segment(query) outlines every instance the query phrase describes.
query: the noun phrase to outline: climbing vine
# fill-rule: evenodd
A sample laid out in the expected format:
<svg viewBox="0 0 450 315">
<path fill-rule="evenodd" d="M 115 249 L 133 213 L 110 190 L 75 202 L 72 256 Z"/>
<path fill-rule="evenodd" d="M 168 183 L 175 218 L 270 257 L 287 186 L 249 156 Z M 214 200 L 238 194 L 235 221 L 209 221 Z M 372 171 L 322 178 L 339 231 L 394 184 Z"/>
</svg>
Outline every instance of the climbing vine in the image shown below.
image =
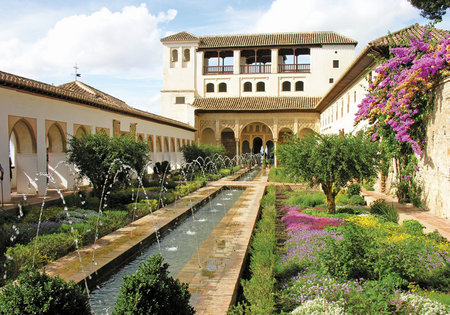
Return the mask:
<svg viewBox="0 0 450 315">
<path fill-rule="evenodd" d="M 369 85 L 368 93 L 361 103 L 355 119 L 355 125 L 364 120 L 368 120 L 373 140 L 381 140 L 385 164 L 394 159 L 397 177 L 397 195 L 400 201 L 411 201 L 415 203 L 421 203 L 416 194 L 420 194 L 420 190 L 414 180 L 415 173 L 418 169 L 416 155 L 422 156 L 426 136 L 425 120 L 433 108 L 433 88 L 440 82 L 442 78 L 449 75 L 450 49 L 450 36 L 448 35 L 440 41 L 432 41 L 430 30 L 426 30 L 420 37 L 411 36 L 408 43 L 399 47 L 391 47 L 389 58 L 382 60 L 380 65 L 375 69 L 376 77 L 373 83 Z"/>
</svg>

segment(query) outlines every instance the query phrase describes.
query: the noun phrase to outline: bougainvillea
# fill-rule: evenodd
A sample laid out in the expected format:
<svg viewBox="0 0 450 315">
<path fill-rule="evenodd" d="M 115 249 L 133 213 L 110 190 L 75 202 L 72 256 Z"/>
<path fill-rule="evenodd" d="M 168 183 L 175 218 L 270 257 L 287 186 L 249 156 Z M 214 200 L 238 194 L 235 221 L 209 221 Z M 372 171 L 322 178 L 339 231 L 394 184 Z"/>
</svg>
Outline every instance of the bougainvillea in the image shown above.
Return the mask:
<svg viewBox="0 0 450 315">
<path fill-rule="evenodd" d="M 391 130 L 394 134 L 396 141 L 410 144 L 416 154 L 422 155 L 422 138 L 412 129 L 417 129 L 418 125 L 422 123 L 430 108 L 426 95 L 437 83 L 441 77 L 449 74 L 450 48 L 450 35 L 436 43 L 432 43 L 430 33 L 425 31 L 422 37 L 411 37 L 408 46 L 390 48 L 391 56 L 380 65 L 375 71 L 377 75 L 375 81 L 369 85 L 368 93 L 361 103 L 355 119 L 356 124 L 362 120 L 368 120 L 373 128 L 373 140 L 377 139 L 381 128 Z"/>
</svg>

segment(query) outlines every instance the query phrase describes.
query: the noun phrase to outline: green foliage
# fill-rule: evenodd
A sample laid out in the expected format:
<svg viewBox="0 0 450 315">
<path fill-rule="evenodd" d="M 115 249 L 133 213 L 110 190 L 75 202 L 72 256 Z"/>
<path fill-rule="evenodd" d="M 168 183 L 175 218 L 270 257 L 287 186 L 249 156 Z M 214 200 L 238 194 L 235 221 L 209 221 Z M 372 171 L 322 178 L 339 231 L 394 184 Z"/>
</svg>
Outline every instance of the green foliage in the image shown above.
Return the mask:
<svg viewBox="0 0 450 315">
<path fill-rule="evenodd" d="M 408 0 L 412 5 L 420 10 L 422 16 L 430 20 L 434 20 L 438 22 L 442 21 L 442 17 L 446 14 L 446 9 L 450 8 L 450 4 L 448 0 Z"/>
<path fill-rule="evenodd" d="M 354 205 L 365 205 L 366 202 L 365 202 L 364 198 L 358 195 L 355 195 L 351 196 L 349 200 L 349 204 Z"/>
<path fill-rule="evenodd" d="M 367 179 L 373 177 L 376 173 L 379 162 L 378 155 L 378 145 L 367 137 L 361 133 L 357 135 L 346 134 L 341 136 L 337 135 L 323 135 L 315 134 L 311 136 L 300 138 L 294 136 L 290 138 L 286 144 L 280 144 L 278 150 L 277 155 L 288 173 L 299 177 L 310 184 L 311 186 L 320 184 L 327 198 L 329 212 L 334 214 L 335 208 L 335 197 L 341 189 L 345 187 L 350 180 L 355 179 Z"/>
<path fill-rule="evenodd" d="M 287 203 L 289 205 L 298 206 L 302 208 L 313 207 L 320 205 L 325 203 L 326 197 L 323 193 L 319 192 L 311 193 L 313 192 L 303 191 L 297 191 L 293 193 L 292 193 Z"/>
<path fill-rule="evenodd" d="M 420 236 L 424 235 L 423 230 L 425 228 L 421 223 L 416 220 L 405 220 L 402 222 L 402 226 L 406 233 L 416 236 Z"/>
<path fill-rule="evenodd" d="M 184 159 L 186 163 L 191 163 L 199 158 L 199 157 L 204 160 L 208 157 L 212 159 L 217 155 L 222 157 L 225 156 L 226 151 L 223 145 L 213 146 L 215 145 L 202 144 L 200 145 L 194 144 L 190 145 L 184 145 L 181 149 Z M 199 162 L 201 163 L 201 159 Z"/>
<path fill-rule="evenodd" d="M 373 191 L 375 190 L 374 185 L 375 185 L 375 181 L 374 178 L 370 178 L 370 179 L 364 181 L 362 186 L 368 191 Z"/>
<path fill-rule="evenodd" d="M 67 283 L 59 277 L 52 278 L 44 272 L 40 273 L 37 269 L 27 269 L 21 273 L 16 283 L 12 283 L 3 288 L 0 294 L 0 314 L 78 314 L 91 314 L 89 302 L 87 294 L 78 286 L 72 281 Z"/>
<path fill-rule="evenodd" d="M 359 196 L 361 192 L 361 186 L 357 183 L 352 183 L 354 184 L 350 184 L 347 189 L 347 194 L 349 197 L 356 196 L 354 195 Z"/>
<path fill-rule="evenodd" d="M 52 221 L 56 220 L 59 216 L 60 212 L 64 209 L 61 207 L 56 206 L 52 206 L 50 207 L 46 207 L 42 212 L 41 221 Z M 39 206 L 34 206 L 30 208 L 30 209 L 24 216 L 21 220 L 21 223 L 38 223 L 41 211 L 41 207 Z"/>
<path fill-rule="evenodd" d="M 295 182 L 292 177 L 287 174 L 285 169 L 281 167 L 272 167 L 269 172 L 268 177 L 268 181 L 271 182 L 277 182 L 290 183 Z"/>
<path fill-rule="evenodd" d="M 134 274 L 124 276 L 120 291 L 113 314 L 194 314 L 194 310 L 189 304 L 190 294 L 188 290 L 188 285 L 172 278 L 169 274 L 168 270 L 168 264 L 164 263 L 161 255 L 155 255 L 148 258 L 146 262 L 140 264 L 138 271 Z"/>
<path fill-rule="evenodd" d="M 170 174 L 171 169 L 170 162 L 166 160 L 161 162 L 156 162 L 153 169 L 154 174 L 159 175 L 161 175 L 166 174 L 166 175 Z"/>
<path fill-rule="evenodd" d="M 389 205 L 386 201 L 382 199 L 379 199 L 375 201 L 370 205 L 370 213 L 381 216 L 382 217 L 386 220 L 391 222 L 398 223 L 399 217 L 398 212 L 393 205 Z"/>
<path fill-rule="evenodd" d="M 258 222 L 252 239 L 250 251 L 251 256 L 250 263 L 251 278 L 248 280 L 243 280 L 242 283 L 245 299 L 249 304 L 247 307 L 249 313 L 254 314 L 270 314 L 275 311 L 274 290 L 275 280 L 276 246 L 275 221 L 276 217 L 275 202 L 275 186 L 268 187 L 268 192 L 265 196 L 262 202 L 263 207 L 261 220 Z"/>
<path fill-rule="evenodd" d="M 123 164 L 133 167 L 140 175 L 148 159 L 148 146 L 142 141 L 136 141 L 133 135 L 128 135 L 118 136 L 111 138 L 104 133 L 98 133 L 96 134 L 88 134 L 80 139 L 73 137 L 69 139 L 68 162 L 76 165 L 79 170 L 79 175 L 88 177 L 93 186 L 94 195 L 101 198 L 102 188 L 105 183 L 109 185 L 117 171 L 119 171 Z M 123 173 L 116 178 L 122 184 L 128 183 L 127 177 Z"/>
<path fill-rule="evenodd" d="M 150 199 L 146 200 L 144 199 L 137 203 L 132 203 L 127 205 L 127 209 L 129 217 L 134 218 L 139 218 L 146 215 L 150 214 L 153 211 L 158 209 L 159 208 L 158 203 L 158 201 L 154 199 Z"/>
<path fill-rule="evenodd" d="M 17 244 L 17 245 L 8 248 L 5 255 L 9 258 L 6 261 L 6 272 L 8 279 L 13 279 L 25 268 L 33 266 L 33 255 L 35 259 L 34 267 L 39 268 L 52 261 L 63 256 L 69 252 L 75 249 L 75 242 L 73 236 L 65 233 L 56 233 L 47 235 L 40 236 L 26 245 Z"/>
</svg>

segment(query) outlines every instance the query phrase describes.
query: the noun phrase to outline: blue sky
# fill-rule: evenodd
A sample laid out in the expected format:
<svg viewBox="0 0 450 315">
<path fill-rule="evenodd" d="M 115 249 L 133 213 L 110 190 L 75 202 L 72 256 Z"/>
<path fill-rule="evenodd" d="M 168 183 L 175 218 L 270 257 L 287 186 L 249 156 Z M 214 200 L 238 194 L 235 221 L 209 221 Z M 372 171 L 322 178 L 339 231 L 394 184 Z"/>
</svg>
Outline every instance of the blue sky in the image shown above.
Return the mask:
<svg viewBox="0 0 450 315">
<path fill-rule="evenodd" d="M 358 41 L 357 53 L 371 40 L 415 23 L 423 24 L 428 22 L 420 17 L 419 11 L 411 6 L 407 0 L 265 0 L 261 1 L 233 0 L 197 0 L 177 1 L 169 0 L 141 1 L 96 0 L 88 1 L 70 1 L 54 0 L 44 1 L 0 0 L 0 70 L 56 85 L 72 81 L 74 71 L 73 66 L 77 64 L 83 82 L 121 99 L 134 107 L 160 114 L 160 92 L 162 85 L 162 46 L 158 39 L 170 34 L 185 30 L 197 35 L 244 33 L 314 31 L 333 30 Z M 450 30 L 450 18 L 448 13 L 437 27 Z"/>
</svg>

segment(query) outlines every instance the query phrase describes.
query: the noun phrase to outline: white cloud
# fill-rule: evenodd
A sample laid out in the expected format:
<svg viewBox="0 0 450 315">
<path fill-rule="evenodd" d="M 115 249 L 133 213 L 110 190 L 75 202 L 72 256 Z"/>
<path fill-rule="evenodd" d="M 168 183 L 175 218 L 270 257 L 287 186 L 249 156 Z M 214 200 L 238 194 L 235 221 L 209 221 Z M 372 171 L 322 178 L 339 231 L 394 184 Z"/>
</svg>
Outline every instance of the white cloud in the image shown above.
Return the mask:
<svg viewBox="0 0 450 315">
<path fill-rule="evenodd" d="M 268 11 L 258 20 L 253 31 L 262 32 L 327 31 L 335 31 L 358 41 L 359 50 L 370 41 L 380 36 L 386 35 L 388 31 L 395 31 L 410 25 L 413 19 L 417 20 L 419 16 L 419 11 L 411 6 L 407 0 L 379 0 L 375 1 L 357 0 L 275 0 Z"/>
<path fill-rule="evenodd" d="M 0 69 L 32 76 L 57 76 L 71 68 L 75 63 L 79 65 L 83 74 L 98 74 L 115 75 L 123 77 L 159 77 L 161 70 L 161 59 L 162 51 L 160 41 L 162 32 L 158 24 L 173 20 L 177 14 L 176 10 L 170 9 L 166 12 L 161 12 L 153 16 L 148 10 L 144 3 L 139 6 L 128 6 L 117 12 L 111 12 L 108 8 L 103 8 L 89 15 L 74 15 L 59 20 L 47 33 L 43 38 L 31 43 L 25 43 L 18 40 L 0 39 Z"/>
</svg>

